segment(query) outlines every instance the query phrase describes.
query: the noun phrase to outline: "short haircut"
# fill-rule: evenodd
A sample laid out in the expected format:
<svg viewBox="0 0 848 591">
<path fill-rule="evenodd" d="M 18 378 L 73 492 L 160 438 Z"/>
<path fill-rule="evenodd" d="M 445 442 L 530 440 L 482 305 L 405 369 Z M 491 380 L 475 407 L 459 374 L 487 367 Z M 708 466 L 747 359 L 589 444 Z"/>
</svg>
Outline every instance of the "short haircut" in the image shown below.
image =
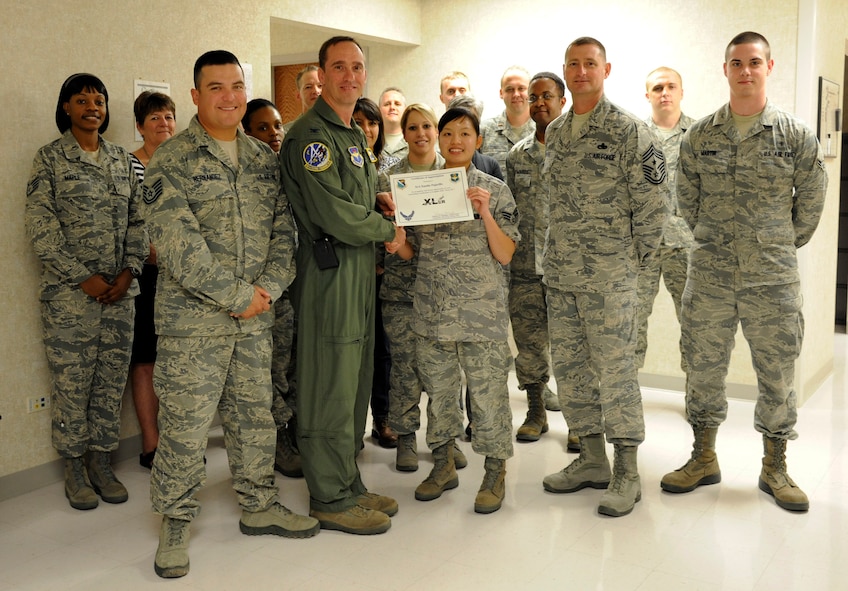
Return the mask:
<svg viewBox="0 0 848 591">
<path fill-rule="evenodd" d="M 455 108 L 463 108 L 474 112 L 478 118 L 482 118 L 485 103 L 471 94 L 466 94 L 464 95 L 457 95 L 448 103 L 447 107 L 448 109 Z"/>
<path fill-rule="evenodd" d="M 385 144 L 384 126 L 380 110 L 376 103 L 370 99 L 363 97 L 357 99 L 355 107 L 353 111 L 354 115 L 358 112 L 362 113 L 368 121 L 377 123 L 379 127 L 379 133 L 373 149 L 374 154 L 379 158 Z"/>
<path fill-rule="evenodd" d="M 194 85 L 195 89 L 199 89 L 201 73 L 202 69 L 207 66 L 234 64 L 238 66 L 243 72 L 241 65 L 237 57 L 231 52 L 224 50 L 213 50 L 205 53 L 196 60 L 194 67 Z"/>
<path fill-rule="evenodd" d="M 460 119 L 464 117 L 470 120 L 478 137 L 480 134 L 480 121 L 476 114 L 469 109 L 460 107 L 453 107 L 448 109 L 440 119 L 438 125 L 439 134 L 441 133 L 445 126 L 452 121 Z"/>
<path fill-rule="evenodd" d="M 554 82 L 558 90 L 560 97 L 564 97 L 565 93 L 565 85 L 563 80 L 556 74 L 552 72 L 544 71 L 535 74 L 530 80 L 528 87 L 536 80 L 545 79 L 549 79 Z"/>
<path fill-rule="evenodd" d="M 382 104 L 382 101 L 385 94 L 389 92 L 397 92 L 402 96 L 405 102 L 406 98 L 404 92 L 398 87 L 391 86 L 386 88 L 381 92 L 380 97 L 380 104 Z"/>
<path fill-rule="evenodd" d="M 108 92 L 103 82 L 97 77 L 91 74 L 85 73 L 78 73 L 70 76 L 63 83 L 58 97 L 55 116 L 55 122 L 60 132 L 63 133 L 71 128 L 71 122 L 69 114 L 64 110 L 64 103 L 69 102 L 71 97 L 84 91 L 95 92 L 102 94 L 106 102 L 106 114 L 101 125 L 98 130 L 99 133 L 103 133 L 107 130 L 110 118 L 108 103 Z"/>
<path fill-rule="evenodd" d="M 246 110 L 241 122 L 245 131 L 251 131 L 251 120 L 254 113 L 263 108 L 269 107 L 277 111 L 277 108 L 275 104 L 269 100 L 262 98 L 256 98 L 249 101 L 246 106 Z"/>
<path fill-rule="evenodd" d="M 504 72 L 501 77 L 500 83 L 501 89 L 503 86 L 503 82 L 507 75 L 511 72 L 519 72 L 525 75 L 529 80 L 530 76 L 529 71 L 524 67 L 520 65 L 514 65 L 507 68 Z"/>
<path fill-rule="evenodd" d="M 682 87 L 682 76 L 677 71 L 672 68 L 665 66 L 660 66 L 651 71 L 646 77 L 646 90 L 650 91 L 649 81 L 655 74 L 664 73 L 672 74 L 676 75 Z"/>
<path fill-rule="evenodd" d="M 305 74 L 312 71 L 318 71 L 319 67 L 311 63 L 302 69 L 297 73 L 295 81 L 298 92 L 301 90 L 301 82 Z"/>
<path fill-rule="evenodd" d="M 764 48 L 766 60 L 770 60 L 771 56 L 770 45 L 766 38 L 761 34 L 751 31 L 747 31 L 737 35 L 731 40 L 726 48 L 725 55 L 725 62 L 728 61 L 731 48 L 738 45 L 754 43 L 760 43 Z"/>
<path fill-rule="evenodd" d="M 148 90 L 139 94 L 134 103 L 133 109 L 136 122 L 139 126 L 142 126 L 147 116 L 155 112 L 162 111 L 169 111 L 175 115 L 176 113 L 176 107 L 174 101 L 166 94 L 159 92 Z"/>
<path fill-rule="evenodd" d="M 599 50 L 605 62 L 606 60 L 606 50 L 604 46 L 601 42 L 594 38 L 586 36 L 584 36 L 576 39 L 569 44 L 565 52 L 565 57 L 573 46 L 574 47 L 586 45 L 595 45 Z"/>
<path fill-rule="evenodd" d="M 401 120 L 401 129 L 405 131 L 409 116 L 413 112 L 417 112 L 427 119 L 434 127 L 438 127 L 438 120 L 432 108 L 424 103 L 414 103 L 407 106 L 402 115 Z"/>
<path fill-rule="evenodd" d="M 319 50 L 319 65 L 322 70 L 325 70 L 328 49 L 337 44 L 347 42 L 352 42 L 364 53 L 361 46 L 354 38 L 347 36 L 334 36 L 323 43 Z"/>
<path fill-rule="evenodd" d="M 464 73 L 460 71 L 451 71 L 442 78 L 440 82 L 440 94 L 444 91 L 445 83 L 453 80 L 459 78 L 464 78 L 468 83 L 467 91 L 471 91 L 471 86 L 469 77 Z"/>
</svg>

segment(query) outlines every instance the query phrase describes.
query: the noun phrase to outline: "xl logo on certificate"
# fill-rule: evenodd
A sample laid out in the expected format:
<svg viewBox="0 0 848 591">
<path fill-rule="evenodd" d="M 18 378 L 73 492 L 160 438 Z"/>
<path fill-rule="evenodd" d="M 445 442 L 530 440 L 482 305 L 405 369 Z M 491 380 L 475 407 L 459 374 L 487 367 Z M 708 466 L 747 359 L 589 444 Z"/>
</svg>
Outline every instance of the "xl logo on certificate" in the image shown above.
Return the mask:
<svg viewBox="0 0 848 591">
<path fill-rule="evenodd" d="M 453 168 L 431 171 L 390 175 L 390 184 L 396 211 L 396 223 L 400 226 L 410 226 L 473 220 L 474 216 L 473 206 L 467 196 L 467 178 L 465 168 Z"/>
</svg>

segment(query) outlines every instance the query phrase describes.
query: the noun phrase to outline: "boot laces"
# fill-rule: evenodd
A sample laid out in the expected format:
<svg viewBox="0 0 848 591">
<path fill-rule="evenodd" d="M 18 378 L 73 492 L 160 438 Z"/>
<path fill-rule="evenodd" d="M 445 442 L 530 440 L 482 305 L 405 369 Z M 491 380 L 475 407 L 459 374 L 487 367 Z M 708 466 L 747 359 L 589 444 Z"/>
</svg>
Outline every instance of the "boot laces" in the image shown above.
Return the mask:
<svg viewBox="0 0 848 591">
<path fill-rule="evenodd" d="M 494 490 L 497 481 L 500 474 L 500 467 L 491 467 L 491 468 L 487 466 L 485 472 L 483 482 L 481 486 L 481 490 Z"/>
<path fill-rule="evenodd" d="M 168 546 L 180 546 L 184 544 L 187 532 L 188 532 L 188 522 L 183 520 L 173 519 L 169 519 L 167 527 L 167 542 Z"/>
</svg>

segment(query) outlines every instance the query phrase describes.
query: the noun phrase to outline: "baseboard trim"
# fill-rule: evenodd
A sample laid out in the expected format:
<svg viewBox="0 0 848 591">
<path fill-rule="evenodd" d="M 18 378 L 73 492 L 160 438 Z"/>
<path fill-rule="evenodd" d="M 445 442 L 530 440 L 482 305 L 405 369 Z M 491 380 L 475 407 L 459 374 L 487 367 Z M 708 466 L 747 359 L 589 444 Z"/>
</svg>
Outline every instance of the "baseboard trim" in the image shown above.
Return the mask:
<svg viewBox="0 0 848 591">
<path fill-rule="evenodd" d="M 59 482 L 64 478 L 64 465 L 62 457 L 44 464 L 0 477 L 0 502 L 16 496 L 30 492 L 39 488 Z M 113 462 L 120 462 L 130 458 L 137 457 L 141 450 L 141 434 L 121 440 L 118 450 L 113 453 Z"/>
</svg>

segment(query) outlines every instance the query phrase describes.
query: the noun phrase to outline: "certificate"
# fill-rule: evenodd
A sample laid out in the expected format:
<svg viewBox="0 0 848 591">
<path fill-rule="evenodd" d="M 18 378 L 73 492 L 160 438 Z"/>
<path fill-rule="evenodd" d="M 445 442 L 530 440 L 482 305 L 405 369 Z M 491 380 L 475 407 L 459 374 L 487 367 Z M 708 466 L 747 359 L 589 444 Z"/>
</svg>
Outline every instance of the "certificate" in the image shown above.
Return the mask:
<svg viewBox="0 0 848 591">
<path fill-rule="evenodd" d="M 467 196 L 467 178 L 465 168 L 451 168 L 432 171 L 416 172 L 390 175 L 391 190 L 395 204 L 397 226 L 410 226 L 473 220 L 474 210 L 471 202 Z"/>
</svg>

